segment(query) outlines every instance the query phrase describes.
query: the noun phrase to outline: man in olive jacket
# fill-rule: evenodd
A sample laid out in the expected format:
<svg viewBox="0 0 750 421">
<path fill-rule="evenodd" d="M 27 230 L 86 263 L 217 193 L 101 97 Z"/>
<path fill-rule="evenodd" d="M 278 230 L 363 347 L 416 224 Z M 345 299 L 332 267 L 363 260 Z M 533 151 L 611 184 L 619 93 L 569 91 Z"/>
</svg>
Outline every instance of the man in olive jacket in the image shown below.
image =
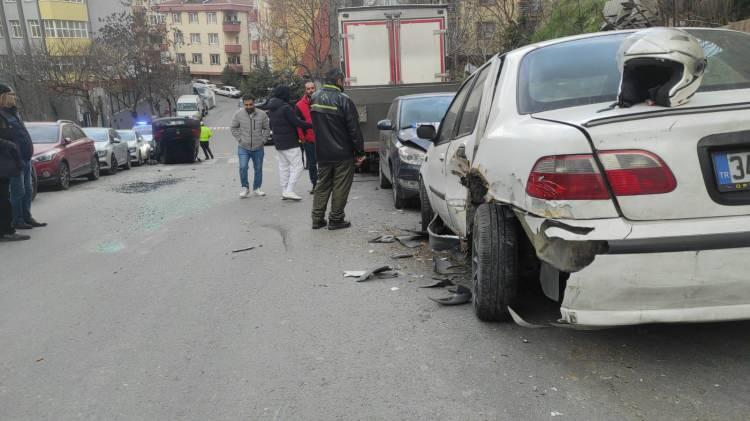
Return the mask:
<svg viewBox="0 0 750 421">
<path fill-rule="evenodd" d="M 248 169 L 250 160 L 252 160 L 254 169 L 253 191 L 256 196 L 262 196 L 266 194 L 261 190 L 264 153 L 264 145 L 270 134 L 269 118 L 264 111 L 256 109 L 254 98 L 246 95 L 243 99 L 244 108 L 237 111 L 234 116 L 231 125 L 231 133 L 238 143 L 239 170 L 242 189 L 239 197 L 246 198 L 249 194 Z"/>
<path fill-rule="evenodd" d="M 318 183 L 315 189 L 312 213 L 312 229 L 318 229 L 328 225 L 329 231 L 350 227 L 351 223 L 345 219 L 345 208 L 353 181 L 355 166 L 361 165 L 364 160 L 364 141 L 355 104 L 343 91 L 343 75 L 339 69 L 333 69 L 327 73 L 324 87 L 311 98 L 311 112 L 316 143 L 316 154 L 318 165 Z M 324 219 L 329 197 L 331 198 L 331 208 L 328 222 Z"/>
</svg>

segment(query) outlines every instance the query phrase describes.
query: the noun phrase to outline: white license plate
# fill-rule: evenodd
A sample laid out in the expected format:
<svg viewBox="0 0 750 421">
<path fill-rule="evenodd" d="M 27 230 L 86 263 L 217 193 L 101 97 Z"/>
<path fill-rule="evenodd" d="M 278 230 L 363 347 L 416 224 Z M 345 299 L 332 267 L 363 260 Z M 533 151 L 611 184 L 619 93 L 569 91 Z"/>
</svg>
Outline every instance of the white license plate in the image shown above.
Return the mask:
<svg viewBox="0 0 750 421">
<path fill-rule="evenodd" d="M 725 192 L 729 191 L 750 190 L 750 151 L 735 151 L 731 152 L 719 152 L 713 153 L 713 160 L 716 178 L 719 191 Z"/>
</svg>

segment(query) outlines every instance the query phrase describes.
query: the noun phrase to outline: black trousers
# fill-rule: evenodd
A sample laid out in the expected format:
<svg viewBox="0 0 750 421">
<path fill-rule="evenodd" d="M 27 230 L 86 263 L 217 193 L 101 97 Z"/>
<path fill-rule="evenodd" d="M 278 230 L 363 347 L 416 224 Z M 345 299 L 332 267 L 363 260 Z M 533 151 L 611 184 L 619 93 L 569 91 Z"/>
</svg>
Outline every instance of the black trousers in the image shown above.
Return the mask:
<svg viewBox="0 0 750 421">
<path fill-rule="evenodd" d="M 200 144 L 206 159 L 213 158 L 214 156 L 210 148 L 209 141 L 201 141 Z"/>
<path fill-rule="evenodd" d="M 7 234 L 11 234 L 15 232 L 14 228 L 12 226 L 12 206 L 10 200 L 10 187 L 9 179 L 5 178 L 0 178 L 0 235 Z"/>
<path fill-rule="evenodd" d="M 331 208 L 329 214 L 329 220 L 332 222 L 339 222 L 344 221 L 345 215 L 345 208 L 353 181 L 355 169 L 353 158 L 348 160 L 332 163 L 318 164 L 318 182 L 315 188 L 314 193 L 312 216 L 313 222 L 318 222 L 324 220 L 325 214 L 329 199 L 331 199 Z"/>
</svg>

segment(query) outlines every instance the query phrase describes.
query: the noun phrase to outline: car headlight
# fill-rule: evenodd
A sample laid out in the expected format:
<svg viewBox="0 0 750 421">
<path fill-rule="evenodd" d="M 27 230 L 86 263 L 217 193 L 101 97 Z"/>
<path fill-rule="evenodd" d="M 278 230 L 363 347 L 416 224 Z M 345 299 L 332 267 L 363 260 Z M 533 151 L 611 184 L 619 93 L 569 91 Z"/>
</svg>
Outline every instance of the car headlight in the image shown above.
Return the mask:
<svg viewBox="0 0 750 421">
<path fill-rule="evenodd" d="M 101 151 L 97 151 L 97 155 L 100 157 L 104 157 L 106 154 L 106 150 L 99 150 Z"/>
<path fill-rule="evenodd" d="M 406 146 L 401 146 L 398 150 L 399 156 L 401 160 L 405 163 L 414 165 L 421 166 L 424 161 L 426 154 L 422 151 L 418 149 Z"/>
<path fill-rule="evenodd" d="M 38 162 L 45 162 L 50 161 L 55 158 L 56 154 L 57 155 L 58 151 L 51 151 L 35 157 L 34 156 L 34 160 Z"/>
<path fill-rule="evenodd" d="M 136 148 L 134 147 L 129 147 L 128 149 L 130 153 L 136 152 Z"/>
</svg>

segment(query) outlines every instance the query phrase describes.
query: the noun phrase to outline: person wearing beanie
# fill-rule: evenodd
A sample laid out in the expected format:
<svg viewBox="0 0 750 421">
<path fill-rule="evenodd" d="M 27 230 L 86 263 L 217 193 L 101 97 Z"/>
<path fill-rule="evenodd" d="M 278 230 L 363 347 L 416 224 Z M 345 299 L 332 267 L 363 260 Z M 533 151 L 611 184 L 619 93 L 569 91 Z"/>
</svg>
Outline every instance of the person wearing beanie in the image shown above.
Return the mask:
<svg viewBox="0 0 750 421">
<path fill-rule="evenodd" d="M 16 176 L 10 178 L 10 196 L 13 214 L 12 225 L 15 229 L 30 229 L 48 225 L 37 221 L 31 216 L 31 203 L 33 194 L 31 158 L 33 154 L 33 144 L 29 134 L 18 112 L 16 93 L 10 86 L 0 83 L 0 138 L 13 142 L 17 148 L 21 161 L 21 172 Z"/>
<path fill-rule="evenodd" d="M 294 188 L 303 171 L 302 153 L 297 129 L 307 130 L 312 128 L 311 124 L 299 118 L 290 104 L 290 88 L 284 84 L 275 88 L 272 97 L 268 103 L 269 116 L 272 135 L 274 145 L 278 152 L 277 157 L 279 163 L 280 181 L 282 192 L 282 199 L 300 201 L 301 197 L 295 193 Z"/>
</svg>

